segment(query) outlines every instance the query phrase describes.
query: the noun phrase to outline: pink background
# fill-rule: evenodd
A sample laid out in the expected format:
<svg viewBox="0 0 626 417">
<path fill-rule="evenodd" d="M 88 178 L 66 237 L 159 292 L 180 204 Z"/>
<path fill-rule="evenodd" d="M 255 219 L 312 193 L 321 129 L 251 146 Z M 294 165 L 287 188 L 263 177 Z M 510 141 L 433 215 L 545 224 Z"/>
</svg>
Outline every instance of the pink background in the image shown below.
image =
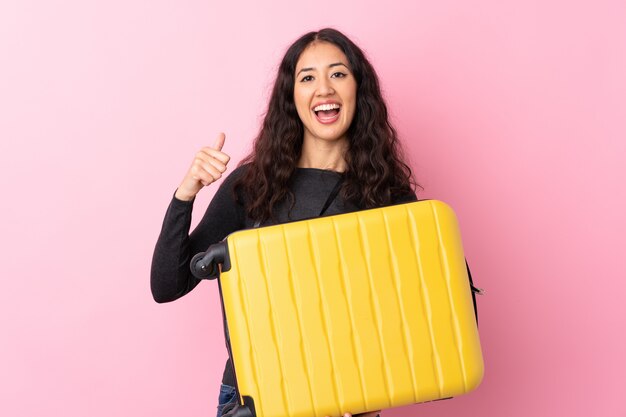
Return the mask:
<svg viewBox="0 0 626 417">
<path fill-rule="evenodd" d="M 440 1 L 244 2 L 137 0 L 86 1 L 82 0 L 3 0 L 0 4 L 0 109 L 1 271 L 0 415 L 9 416 L 109 417 L 114 416 L 213 416 L 225 355 L 216 286 L 205 282 L 183 299 L 161 306 L 152 300 L 149 288 L 150 259 L 165 210 L 197 149 L 212 142 L 219 131 L 227 132 L 226 150 L 236 163 L 246 152 L 263 113 L 277 64 L 287 45 L 304 32 L 330 25 L 344 31 L 366 50 L 378 71 L 395 121 L 419 181 L 425 188 L 419 197 L 441 199 L 453 205 L 460 219 L 467 254 L 478 284 L 488 291 L 479 301 L 481 338 L 486 362 L 485 380 L 476 392 L 453 400 L 388 411 L 384 416 L 626 416 L 626 305 L 625 222 L 626 102 L 626 4 L 621 0 Z M 195 214 L 202 214 L 215 187 L 199 195 Z"/>
</svg>

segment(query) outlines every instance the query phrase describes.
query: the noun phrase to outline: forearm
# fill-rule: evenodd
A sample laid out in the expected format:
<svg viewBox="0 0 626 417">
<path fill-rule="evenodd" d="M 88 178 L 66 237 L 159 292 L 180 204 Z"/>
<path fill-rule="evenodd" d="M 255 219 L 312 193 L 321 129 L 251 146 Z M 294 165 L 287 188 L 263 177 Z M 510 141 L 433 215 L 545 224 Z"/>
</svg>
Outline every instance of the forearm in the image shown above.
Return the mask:
<svg viewBox="0 0 626 417">
<path fill-rule="evenodd" d="M 157 302 L 162 303 L 178 299 L 193 289 L 200 281 L 191 275 L 189 267 L 190 256 L 189 231 L 191 222 L 192 202 L 184 202 L 173 198 L 168 208 L 159 237 L 156 244 L 152 260 L 151 275 L 151 289 L 153 297 Z"/>
</svg>

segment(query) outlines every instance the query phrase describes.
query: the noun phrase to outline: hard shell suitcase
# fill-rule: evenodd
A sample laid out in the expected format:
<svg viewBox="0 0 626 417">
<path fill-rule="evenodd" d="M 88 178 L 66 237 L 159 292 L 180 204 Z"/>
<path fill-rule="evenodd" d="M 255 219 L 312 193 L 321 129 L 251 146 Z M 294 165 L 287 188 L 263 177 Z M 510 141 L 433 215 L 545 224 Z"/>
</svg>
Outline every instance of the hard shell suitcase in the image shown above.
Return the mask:
<svg viewBox="0 0 626 417">
<path fill-rule="evenodd" d="M 471 391 L 480 383 L 483 373 L 483 362 L 475 317 L 473 294 L 464 257 L 457 219 L 451 208 L 441 201 L 425 200 L 416 202 L 235 232 L 192 260 L 192 272 L 203 277 L 219 277 L 228 346 L 234 366 L 241 403 L 246 405 L 236 414 L 264 417 L 285 417 L 340 416 L 452 397 Z"/>
</svg>

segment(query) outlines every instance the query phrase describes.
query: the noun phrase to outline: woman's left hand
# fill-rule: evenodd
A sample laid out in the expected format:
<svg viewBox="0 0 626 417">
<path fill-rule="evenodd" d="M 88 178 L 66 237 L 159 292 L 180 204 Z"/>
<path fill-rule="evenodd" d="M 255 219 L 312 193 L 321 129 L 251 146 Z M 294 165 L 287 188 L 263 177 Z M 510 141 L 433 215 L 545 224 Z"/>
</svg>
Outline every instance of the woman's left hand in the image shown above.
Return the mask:
<svg viewBox="0 0 626 417">
<path fill-rule="evenodd" d="M 380 410 L 378 411 L 370 412 L 358 414 L 353 415 L 349 413 L 345 413 L 343 417 L 377 417 L 380 413 L 381 412 Z"/>
</svg>

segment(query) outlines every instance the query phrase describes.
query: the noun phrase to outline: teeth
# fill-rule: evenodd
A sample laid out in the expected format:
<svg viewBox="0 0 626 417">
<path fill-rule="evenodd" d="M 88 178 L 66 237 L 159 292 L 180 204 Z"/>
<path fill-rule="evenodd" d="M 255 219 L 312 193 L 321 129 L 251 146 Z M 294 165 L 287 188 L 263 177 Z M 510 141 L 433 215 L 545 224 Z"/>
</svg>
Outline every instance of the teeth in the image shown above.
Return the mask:
<svg viewBox="0 0 626 417">
<path fill-rule="evenodd" d="M 335 103 L 331 104 L 324 104 L 316 106 L 313 110 L 316 112 L 319 111 L 326 111 L 335 109 L 339 109 L 341 107 L 337 104 Z"/>
</svg>

